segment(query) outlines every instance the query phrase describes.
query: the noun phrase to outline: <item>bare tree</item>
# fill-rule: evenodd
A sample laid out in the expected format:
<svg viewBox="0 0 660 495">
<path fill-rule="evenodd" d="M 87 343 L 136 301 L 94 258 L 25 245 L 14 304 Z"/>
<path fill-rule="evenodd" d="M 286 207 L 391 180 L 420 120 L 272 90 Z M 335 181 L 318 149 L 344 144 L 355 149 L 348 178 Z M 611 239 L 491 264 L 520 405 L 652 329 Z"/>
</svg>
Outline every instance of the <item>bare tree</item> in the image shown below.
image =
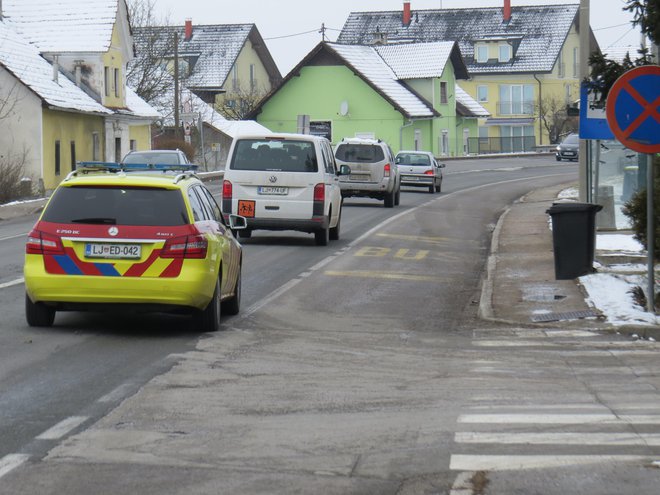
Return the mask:
<svg viewBox="0 0 660 495">
<path fill-rule="evenodd" d="M 229 120 L 244 120 L 254 111 L 261 100 L 267 92 L 262 88 L 255 87 L 245 88 L 239 83 L 232 91 L 225 94 L 221 103 L 216 105 L 216 109 Z"/>
<path fill-rule="evenodd" d="M 168 16 L 160 18 L 156 17 L 156 0 L 128 0 L 128 10 L 136 47 L 136 57 L 129 65 L 127 69 L 127 80 L 130 87 L 144 100 L 151 103 L 167 94 L 172 92 L 173 80 L 163 65 L 171 58 L 174 51 L 173 38 Z"/>
<path fill-rule="evenodd" d="M 539 117 L 545 130 L 547 131 L 551 143 L 558 143 L 563 135 L 577 131 L 577 119 L 567 115 L 566 104 L 562 98 L 556 97 L 547 97 L 540 102 L 539 109 Z"/>
<path fill-rule="evenodd" d="M 27 191 L 22 185 L 24 184 L 31 185 L 31 179 L 25 177 L 25 167 L 28 157 L 27 149 L 17 150 L 11 145 L 6 143 L 0 151 L 0 204 L 13 200 L 32 193 L 30 186 Z M 3 127 L 9 128 L 9 121 L 16 118 L 18 105 L 23 98 L 20 93 L 19 81 L 15 81 L 13 84 L 0 88 L 0 131 L 7 135 L 9 134 Z"/>
</svg>

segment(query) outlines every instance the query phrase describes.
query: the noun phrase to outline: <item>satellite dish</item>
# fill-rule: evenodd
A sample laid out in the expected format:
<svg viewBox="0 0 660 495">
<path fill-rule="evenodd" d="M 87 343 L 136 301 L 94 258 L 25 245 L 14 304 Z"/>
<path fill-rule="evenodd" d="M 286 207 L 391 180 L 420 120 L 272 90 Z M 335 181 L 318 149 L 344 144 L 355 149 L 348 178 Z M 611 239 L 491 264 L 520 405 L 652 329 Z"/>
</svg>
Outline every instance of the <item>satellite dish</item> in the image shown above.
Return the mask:
<svg viewBox="0 0 660 495">
<path fill-rule="evenodd" d="M 341 102 L 339 111 L 339 115 L 344 116 L 348 115 L 349 108 L 348 101 L 345 100 Z"/>
</svg>

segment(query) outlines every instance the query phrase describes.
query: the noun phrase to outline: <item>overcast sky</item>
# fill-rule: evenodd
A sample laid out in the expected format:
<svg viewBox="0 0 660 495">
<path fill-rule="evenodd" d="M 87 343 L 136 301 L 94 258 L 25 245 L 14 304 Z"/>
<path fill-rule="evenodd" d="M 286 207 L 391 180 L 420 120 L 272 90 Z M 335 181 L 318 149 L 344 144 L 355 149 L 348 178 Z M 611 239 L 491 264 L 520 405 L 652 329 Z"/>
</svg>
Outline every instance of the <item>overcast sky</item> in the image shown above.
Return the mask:
<svg viewBox="0 0 660 495">
<path fill-rule="evenodd" d="M 334 41 L 351 11 L 377 11 L 402 9 L 403 0 L 182 0 L 156 0 L 159 16 L 168 16 L 171 24 L 182 25 L 186 19 L 191 19 L 194 24 L 214 24 L 255 23 L 283 75 L 295 66 L 321 39 L 320 28 L 323 23 L 327 29 L 326 34 L 328 40 Z M 590 18 L 592 28 L 603 51 L 612 46 L 638 46 L 640 42 L 639 31 L 630 24 L 632 16 L 621 8 L 626 5 L 625 0 L 590 0 Z M 411 9 L 490 7 L 503 5 L 504 0 L 411 0 Z M 512 6 L 572 3 L 579 4 L 579 0 L 511 0 Z"/>
</svg>

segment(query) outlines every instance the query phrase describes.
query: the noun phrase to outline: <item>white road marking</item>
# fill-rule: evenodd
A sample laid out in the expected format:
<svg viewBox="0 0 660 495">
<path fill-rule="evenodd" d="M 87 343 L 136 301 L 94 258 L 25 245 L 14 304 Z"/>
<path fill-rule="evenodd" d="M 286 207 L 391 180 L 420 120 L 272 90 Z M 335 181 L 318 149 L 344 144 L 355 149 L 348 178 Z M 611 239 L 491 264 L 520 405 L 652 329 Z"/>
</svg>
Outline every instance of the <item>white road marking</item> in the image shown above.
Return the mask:
<svg viewBox="0 0 660 495">
<path fill-rule="evenodd" d="M 88 419 L 88 416 L 72 416 L 64 420 L 63 420 L 39 435 L 35 438 L 41 440 L 53 440 L 61 438 Z"/>
<path fill-rule="evenodd" d="M 573 467 L 577 465 L 600 464 L 615 462 L 650 462 L 650 457 L 631 455 L 452 455 L 450 463 L 450 469 L 460 471 L 497 471 L 531 469 L 559 467 Z"/>
<path fill-rule="evenodd" d="M 23 454 L 9 454 L 0 459 L 0 479 L 14 469 L 18 467 L 29 459 L 29 455 Z"/>
<path fill-rule="evenodd" d="M 245 311 L 244 316 L 248 316 L 251 315 L 277 298 L 300 283 L 303 279 L 297 278 L 298 279 L 293 279 L 284 284 L 260 301 L 256 303 L 251 306 Z"/>
<path fill-rule="evenodd" d="M 8 240 L 23 237 L 27 237 L 28 233 L 27 231 L 26 233 L 13 235 L 14 236 L 9 236 L 0 238 L 0 241 Z"/>
<path fill-rule="evenodd" d="M 24 283 L 24 278 L 21 278 L 8 282 L 0 284 L 0 289 L 11 287 L 17 285 L 19 285 Z"/>
<path fill-rule="evenodd" d="M 496 444 L 551 445 L 575 445 L 608 446 L 660 446 L 660 434 L 612 433 L 581 433 L 577 432 L 565 433 L 500 433 L 478 432 L 457 432 L 455 436 L 455 442 L 460 443 Z"/>
<path fill-rule="evenodd" d="M 476 473 L 472 472 L 460 472 L 457 476 L 450 490 L 449 495 L 473 495 L 474 491 L 473 488 L 472 479 Z"/>
<path fill-rule="evenodd" d="M 481 424 L 597 424 L 660 424 L 660 415 L 621 415 L 617 416 L 608 412 L 607 414 L 475 414 L 461 415 L 458 419 L 458 423 Z"/>
<path fill-rule="evenodd" d="M 112 391 L 98 399 L 97 402 L 106 403 L 115 402 L 124 397 L 133 386 L 134 385 L 130 383 L 126 383 L 119 386 Z"/>
</svg>

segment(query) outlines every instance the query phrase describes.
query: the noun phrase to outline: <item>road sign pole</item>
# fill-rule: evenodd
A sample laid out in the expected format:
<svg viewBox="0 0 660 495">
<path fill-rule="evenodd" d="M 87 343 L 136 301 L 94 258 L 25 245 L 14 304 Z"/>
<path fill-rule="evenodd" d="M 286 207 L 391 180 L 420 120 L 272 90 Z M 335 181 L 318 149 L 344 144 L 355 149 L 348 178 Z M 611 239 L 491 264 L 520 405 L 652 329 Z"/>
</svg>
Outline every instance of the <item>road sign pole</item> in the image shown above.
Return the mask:
<svg viewBox="0 0 660 495">
<path fill-rule="evenodd" d="M 647 239 L 648 277 L 647 310 L 653 314 L 655 311 L 655 288 L 654 265 L 655 239 L 654 194 L 654 154 L 647 154 L 647 173 Z"/>
</svg>

